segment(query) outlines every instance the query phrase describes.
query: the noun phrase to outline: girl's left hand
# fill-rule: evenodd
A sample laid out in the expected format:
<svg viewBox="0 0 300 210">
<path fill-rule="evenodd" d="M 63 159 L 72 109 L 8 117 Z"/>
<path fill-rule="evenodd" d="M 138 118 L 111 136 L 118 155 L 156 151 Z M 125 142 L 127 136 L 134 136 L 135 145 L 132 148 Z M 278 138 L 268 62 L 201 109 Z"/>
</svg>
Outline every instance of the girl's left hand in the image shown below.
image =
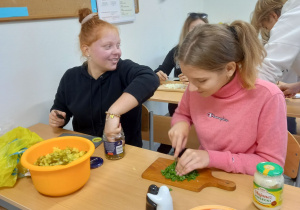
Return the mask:
<svg viewBox="0 0 300 210">
<path fill-rule="evenodd" d="M 209 162 L 209 155 L 207 151 L 203 150 L 187 149 L 179 159 L 175 171 L 176 169 L 177 175 L 181 176 L 186 174 L 196 169 L 200 169 L 205 168 L 208 166 Z"/>
<path fill-rule="evenodd" d="M 122 128 L 120 122 L 120 118 L 115 116 L 112 118 L 111 119 L 108 115 L 106 118 L 106 119 L 104 131 L 104 135 L 106 136 L 108 141 L 110 142 L 114 142 L 117 136 L 118 137 L 120 135 Z"/>
<path fill-rule="evenodd" d="M 182 73 L 178 75 L 179 80 L 182 82 L 189 82 L 188 78 L 183 74 Z"/>
</svg>

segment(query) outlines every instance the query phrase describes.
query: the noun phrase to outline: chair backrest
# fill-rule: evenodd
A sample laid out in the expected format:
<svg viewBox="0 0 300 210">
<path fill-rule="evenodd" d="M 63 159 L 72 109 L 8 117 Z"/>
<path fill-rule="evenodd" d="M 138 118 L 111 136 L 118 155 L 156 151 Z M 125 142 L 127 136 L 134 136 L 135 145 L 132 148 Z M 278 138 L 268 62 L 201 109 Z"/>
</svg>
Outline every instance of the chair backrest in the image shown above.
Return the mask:
<svg viewBox="0 0 300 210">
<path fill-rule="evenodd" d="M 299 143 L 293 135 L 289 132 L 288 133 L 288 139 L 287 152 L 284 169 L 284 174 L 293 179 L 297 177 L 298 175 L 299 166 L 300 160 L 300 147 Z"/>
<path fill-rule="evenodd" d="M 149 132 L 149 111 L 147 107 L 143 104 L 142 105 L 142 110 L 141 125 L 141 129 L 142 133 L 144 132 L 145 134 L 148 130 Z"/>
</svg>

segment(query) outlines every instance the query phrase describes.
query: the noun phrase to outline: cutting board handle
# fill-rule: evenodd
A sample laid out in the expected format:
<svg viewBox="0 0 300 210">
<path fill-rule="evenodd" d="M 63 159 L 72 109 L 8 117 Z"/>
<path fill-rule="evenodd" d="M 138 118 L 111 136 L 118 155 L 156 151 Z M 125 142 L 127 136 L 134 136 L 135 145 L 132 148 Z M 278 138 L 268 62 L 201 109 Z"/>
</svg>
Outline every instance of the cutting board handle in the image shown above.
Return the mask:
<svg viewBox="0 0 300 210">
<path fill-rule="evenodd" d="M 234 182 L 227 180 L 219 179 L 214 177 L 215 179 L 214 183 L 213 181 L 213 186 L 219 188 L 230 191 L 234 191 L 236 188 L 236 186 Z"/>
</svg>

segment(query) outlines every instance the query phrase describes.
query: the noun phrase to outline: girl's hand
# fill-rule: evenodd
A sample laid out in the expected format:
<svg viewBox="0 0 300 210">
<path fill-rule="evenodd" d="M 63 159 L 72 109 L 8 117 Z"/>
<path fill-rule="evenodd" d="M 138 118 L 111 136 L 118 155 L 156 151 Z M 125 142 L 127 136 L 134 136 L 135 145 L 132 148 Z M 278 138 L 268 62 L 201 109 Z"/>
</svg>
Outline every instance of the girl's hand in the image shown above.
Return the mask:
<svg viewBox="0 0 300 210">
<path fill-rule="evenodd" d="M 182 149 L 184 149 L 186 145 L 188 137 L 189 131 L 189 124 L 186 122 L 178 122 L 170 129 L 168 133 L 170 140 L 172 143 L 172 147 L 175 148 L 174 157 L 177 158 Z"/>
<path fill-rule="evenodd" d="M 164 72 L 160 70 L 160 71 L 156 73 L 160 80 L 161 81 L 166 81 L 168 79 L 168 75 L 164 73 Z"/>
<path fill-rule="evenodd" d="M 183 154 L 180 159 L 179 158 L 175 171 L 176 169 L 177 175 L 178 175 L 182 176 L 196 169 L 200 169 L 205 168 L 208 166 L 209 162 L 209 156 L 207 151 L 203 150 L 187 149 Z"/>
<path fill-rule="evenodd" d="M 278 86 L 283 93 L 284 93 L 285 97 L 290 98 L 296 95 L 300 90 L 300 83 L 290 83 L 290 84 L 282 82 L 280 82 L 279 81 Z"/>
<path fill-rule="evenodd" d="M 65 123 L 66 113 L 58 110 L 52 110 L 49 115 L 49 125 L 53 127 L 60 127 L 64 126 Z M 62 119 L 63 118 L 65 119 Z"/>
<path fill-rule="evenodd" d="M 183 74 L 182 73 L 178 75 L 178 79 L 179 78 L 181 82 L 189 82 L 188 78 Z"/>
<path fill-rule="evenodd" d="M 104 131 L 104 134 L 109 142 L 113 142 L 117 140 L 114 140 L 119 137 L 122 129 L 120 122 L 120 118 L 116 116 L 115 115 L 112 119 L 109 114 L 108 116 L 107 114 L 106 119 Z"/>
</svg>

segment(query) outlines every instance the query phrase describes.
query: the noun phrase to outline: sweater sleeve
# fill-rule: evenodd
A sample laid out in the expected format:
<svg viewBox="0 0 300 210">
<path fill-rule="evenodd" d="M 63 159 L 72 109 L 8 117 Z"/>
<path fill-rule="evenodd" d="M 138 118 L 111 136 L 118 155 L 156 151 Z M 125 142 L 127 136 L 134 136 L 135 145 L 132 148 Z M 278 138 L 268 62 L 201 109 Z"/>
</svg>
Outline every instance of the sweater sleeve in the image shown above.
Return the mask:
<svg viewBox="0 0 300 210">
<path fill-rule="evenodd" d="M 126 87 L 124 91 L 130 94 L 136 98 L 139 103 L 140 104 L 144 102 L 150 98 L 154 93 L 158 87 L 160 83 L 158 78 L 156 74 L 154 73 L 152 69 L 147 66 L 141 65 L 135 63 L 130 60 L 124 60 L 120 62 L 120 69 L 121 79 L 125 85 Z"/>
<path fill-rule="evenodd" d="M 168 76 L 171 73 L 172 69 L 176 67 L 175 58 L 174 59 L 175 52 L 177 48 L 178 47 L 174 47 L 173 49 L 169 51 L 169 52 L 165 58 L 161 66 L 160 64 L 159 66 L 154 72 L 156 73 L 160 71 L 160 70 L 167 74 Z"/>
<path fill-rule="evenodd" d="M 190 112 L 189 103 L 190 93 L 187 86 L 187 88 L 184 93 L 181 100 L 178 105 L 177 110 L 176 108 L 175 112 L 172 117 L 171 122 L 171 126 L 172 126 L 178 122 L 182 121 L 186 122 L 190 125 L 192 125 L 192 121 Z"/>
<path fill-rule="evenodd" d="M 286 111 L 286 107 L 285 100 L 282 93 L 277 93 L 270 98 L 265 104 L 262 110 L 258 121 L 257 134 L 256 145 L 256 149 L 254 153 L 250 154 L 242 153 L 234 154 L 229 151 L 224 152 L 208 150 L 210 162 L 208 167 L 212 167 L 221 169 L 228 172 L 239 173 L 243 173 L 253 175 L 256 170 L 256 165 L 260 162 L 273 162 L 278 164 L 283 167 L 285 162 L 286 153 L 287 147 L 287 132 Z"/>
<path fill-rule="evenodd" d="M 57 92 L 55 96 L 54 103 L 50 110 L 50 113 L 53 109 L 57 110 L 62 111 L 66 113 L 65 125 L 68 124 L 69 121 L 72 116 L 72 114 L 68 108 L 67 109 L 66 101 L 65 86 L 67 81 L 66 80 L 68 79 L 68 75 L 69 71 L 67 71 L 63 76 L 61 79 L 58 87 Z"/>
<path fill-rule="evenodd" d="M 261 66 L 258 68 L 259 72 L 259 78 L 269 81 L 276 84 L 277 82 L 281 80 L 283 73 L 284 70 L 291 70 L 291 67 L 299 53 L 299 47 L 297 46 L 287 44 L 277 43 L 268 43 L 270 44 L 266 44 L 265 48 L 267 52 L 267 56 L 265 57 L 263 62 Z"/>
</svg>

